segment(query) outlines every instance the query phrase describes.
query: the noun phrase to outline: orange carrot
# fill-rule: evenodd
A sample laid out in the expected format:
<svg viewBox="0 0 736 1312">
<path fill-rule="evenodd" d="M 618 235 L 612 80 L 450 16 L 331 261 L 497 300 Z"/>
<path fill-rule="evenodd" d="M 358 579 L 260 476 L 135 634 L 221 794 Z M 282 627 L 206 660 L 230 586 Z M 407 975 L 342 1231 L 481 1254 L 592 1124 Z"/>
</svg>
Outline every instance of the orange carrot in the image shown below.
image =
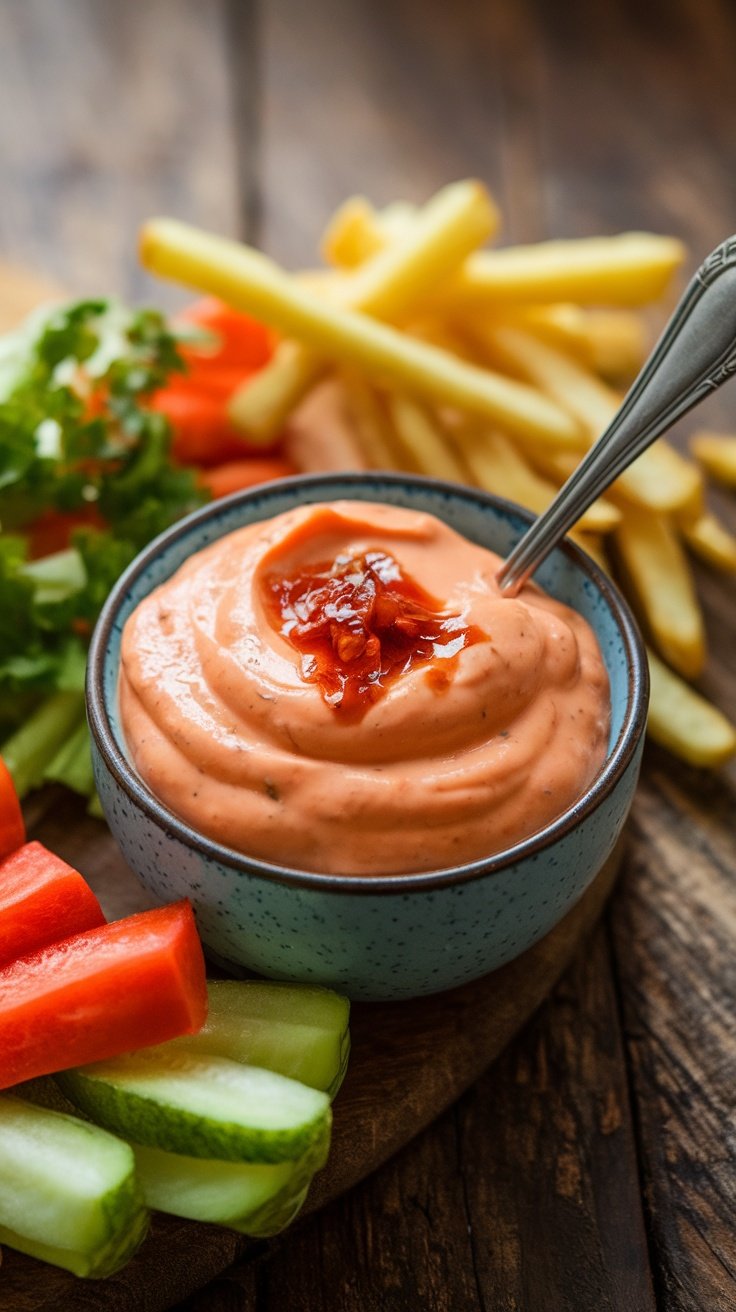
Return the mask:
<svg viewBox="0 0 736 1312">
<path fill-rule="evenodd" d="M 253 375 L 255 370 L 238 366 L 224 366 L 213 363 L 205 364 L 192 358 L 190 365 L 190 372 L 184 376 L 172 376 L 167 385 L 167 390 L 189 391 L 193 389 L 201 393 L 205 393 L 219 400 L 223 406 L 238 387 Z"/>
<path fill-rule="evenodd" d="M 21 808 L 12 777 L 2 758 L 0 756 L 0 859 L 13 852 L 25 842 L 26 834 Z"/>
<path fill-rule="evenodd" d="M 286 477 L 298 473 L 297 469 L 292 462 L 282 457 L 262 458 L 245 459 L 224 463 L 200 472 L 199 483 L 209 490 L 213 498 L 219 498 L 261 483 Z"/>
<path fill-rule="evenodd" d="M 215 298 L 207 297 L 195 302 L 177 316 L 178 321 L 194 324 L 217 335 L 221 341 L 220 349 L 213 353 L 205 351 L 198 351 L 200 359 L 216 360 L 219 365 L 230 365 L 242 367 L 246 370 L 260 368 L 269 360 L 273 352 L 273 335 L 270 329 L 245 314 L 234 310 Z M 196 347 L 188 345 L 184 349 L 187 356 L 197 355 Z"/>
<path fill-rule="evenodd" d="M 173 431 L 172 454 L 180 464 L 219 464 L 226 460 L 242 457 L 247 450 L 247 444 L 229 422 L 223 402 L 191 386 L 187 388 L 180 386 L 161 389 L 152 400 L 152 407 L 166 415 L 171 422 Z"/>
</svg>

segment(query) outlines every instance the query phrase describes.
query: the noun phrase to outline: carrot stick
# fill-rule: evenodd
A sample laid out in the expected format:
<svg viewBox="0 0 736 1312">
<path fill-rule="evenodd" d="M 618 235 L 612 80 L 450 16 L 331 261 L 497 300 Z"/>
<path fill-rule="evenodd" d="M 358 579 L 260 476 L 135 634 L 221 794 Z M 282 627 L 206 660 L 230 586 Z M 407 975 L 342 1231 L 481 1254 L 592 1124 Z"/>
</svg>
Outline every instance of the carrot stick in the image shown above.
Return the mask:
<svg viewBox="0 0 736 1312">
<path fill-rule="evenodd" d="M 215 297 L 206 297 L 198 300 L 177 315 L 177 322 L 190 323 L 216 335 L 220 345 L 213 350 L 203 347 L 198 354 L 222 365 L 242 366 L 245 370 L 260 368 L 268 362 L 273 352 L 274 335 L 272 331 L 248 315 L 234 310 Z M 194 355 L 198 348 L 188 344 L 184 348 L 187 355 Z"/>
<path fill-rule="evenodd" d="M 173 431 L 172 455 L 180 464 L 217 464 L 243 456 L 248 451 L 248 445 L 232 426 L 221 401 L 194 388 L 168 387 L 158 392 L 152 402 L 153 408 L 165 414 L 171 422 Z"/>
<path fill-rule="evenodd" d="M 292 462 L 282 457 L 275 457 L 271 459 L 254 458 L 228 462 L 202 471 L 198 482 L 210 491 L 212 497 L 216 499 L 261 483 L 274 480 L 295 474 L 299 471 Z"/>
</svg>

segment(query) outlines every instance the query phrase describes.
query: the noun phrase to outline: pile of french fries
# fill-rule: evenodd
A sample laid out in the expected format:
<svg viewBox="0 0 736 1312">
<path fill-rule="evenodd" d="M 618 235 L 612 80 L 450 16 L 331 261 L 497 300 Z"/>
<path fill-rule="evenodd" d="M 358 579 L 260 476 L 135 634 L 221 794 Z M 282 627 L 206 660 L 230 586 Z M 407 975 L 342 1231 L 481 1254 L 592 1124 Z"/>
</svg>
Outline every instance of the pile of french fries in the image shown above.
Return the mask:
<svg viewBox="0 0 736 1312">
<path fill-rule="evenodd" d="M 257 250 L 166 219 L 152 220 L 142 230 L 141 254 L 148 270 L 217 296 L 273 326 L 281 336 L 272 361 L 232 397 L 230 416 L 251 446 L 269 445 L 325 386 L 338 395 L 358 468 L 405 469 L 478 486 L 541 513 L 612 417 L 646 353 L 647 337 L 641 308 L 665 296 L 686 254 L 676 239 L 643 233 L 481 250 L 499 227 L 499 213 L 486 188 L 473 180 L 446 186 L 421 209 L 398 203 L 378 212 L 363 198 L 350 199 L 332 216 L 322 240 L 323 268 L 290 275 Z M 736 729 L 687 682 L 701 674 L 706 658 L 706 633 L 688 558 L 689 551 L 721 570 L 736 574 L 736 539 L 705 505 L 703 470 L 736 487 L 736 439 L 701 433 L 694 440 L 691 460 L 660 438 L 582 516 L 572 536 L 623 584 L 649 638 L 652 688 L 649 728 L 651 736 L 693 765 L 717 767 L 736 751 Z"/>
</svg>

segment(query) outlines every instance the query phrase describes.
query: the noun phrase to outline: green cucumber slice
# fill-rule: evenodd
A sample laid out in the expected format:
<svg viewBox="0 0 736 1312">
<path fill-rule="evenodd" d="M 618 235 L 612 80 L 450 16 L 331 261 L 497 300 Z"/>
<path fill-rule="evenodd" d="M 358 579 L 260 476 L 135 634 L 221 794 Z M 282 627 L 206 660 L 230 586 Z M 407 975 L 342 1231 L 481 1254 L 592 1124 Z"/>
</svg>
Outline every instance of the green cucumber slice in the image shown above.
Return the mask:
<svg viewBox="0 0 736 1312">
<path fill-rule="evenodd" d="M 329 1147 L 328 1133 L 295 1162 L 272 1165 L 243 1164 L 194 1158 L 132 1143 L 139 1180 L 146 1202 L 150 1207 L 193 1220 L 222 1224 L 254 1236 L 265 1237 L 276 1233 L 287 1225 L 301 1206 L 314 1174 L 325 1162 Z"/>
<path fill-rule="evenodd" d="M 104 1278 L 117 1272 L 130 1260 L 145 1237 L 149 1227 L 149 1215 L 147 1210 L 141 1208 L 131 1220 L 130 1224 L 120 1232 L 119 1236 L 93 1254 L 82 1250 L 68 1249 L 28 1238 L 4 1226 L 0 1226 L 0 1243 L 37 1259 L 63 1268 L 80 1277 L 93 1278 Z"/>
<path fill-rule="evenodd" d="M 134 1156 L 129 1146 L 102 1129 L 65 1114 L 32 1105 L 12 1096 L 0 1096 L 0 1242 L 83 1275 L 106 1275 L 119 1268 L 139 1244 L 147 1228 L 148 1218 L 135 1176 Z"/>
<path fill-rule="evenodd" d="M 328 1095 L 275 1073 L 217 1057 L 201 1056 L 165 1045 L 61 1073 L 57 1079 L 67 1098 L 99 1124 L 141 1144 L 200 1158 L 213 1158 L 226 1161 L 275 1163 L 296 1160 L 326 1133 L 331 1118 Z"/>
<path fill-rule="evenodd" d="M 172 1040 L 170 1045 L 183 1050 L 222 1057 L 273 1071 L 335 1096 L 346 1070 L 350 1047 L 349 1026 L 350 1001 L 327 988 L 277 982 L 224 980 L 208 982 L 208 1016 L 204 1027 L 196 1034 Z"/>
</svg>

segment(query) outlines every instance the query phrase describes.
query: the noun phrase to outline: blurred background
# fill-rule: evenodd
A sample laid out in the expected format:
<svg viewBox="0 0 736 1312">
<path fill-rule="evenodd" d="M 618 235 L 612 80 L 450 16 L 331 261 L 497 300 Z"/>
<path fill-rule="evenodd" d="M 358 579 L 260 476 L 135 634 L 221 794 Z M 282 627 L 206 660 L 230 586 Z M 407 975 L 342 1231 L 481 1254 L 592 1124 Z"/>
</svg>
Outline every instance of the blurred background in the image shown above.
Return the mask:
<svg viewBox="0 0 736 1312">
<path fill-rule="evenodd" d="M 689 242 L 695 259 L 733 229 L 736 204 L 734 159 L 736 27 L 732 6 L 712 0 L 572 0 L 563 6 L 536 0 L 393 0 L 389 5 L 357 0 L 132 0 L 3 0 L 0 74 L 0 256 L 34 266 L 78 292 L 110 290 L 138 297 L 152 294 L 135 265 L 135 233 L 141 218 L 164 211 L 226 233 L 248 236 L 289 264 L 314 262 L 320 231 L 329 213 L 348 194 L 361 191 L 378 203 L 398 198 L 422 200 L 451 178 L 475 174 L 491 185 L 504 210 L 503 242 L 641 228 L 672 232 Z"/>
<path fill-rule="evenodd" d="M 173 308 L 187 293 L 145 277 L 136 260 L 137 226 L 152 214 L 167 214 L 256 243 L 293 269 L 315 264 L 325 222 L 344 197 L 361 192 L 378 206 L 397 199 L 423 201 L 450 179 L 476 175 L 490 186 L 503 212 L 502 243 L 643 229 L 675 235 L 688 243 L 687 273 L 736 226 L 736 6 L 720 0 L 330 0 L 0 0 L 0 280 L 17 263 L 70 294 L 118 295 Z M 553 1312 L 734 1309 L 735 1122 L 733 793 L 723 779 L 680 765 L 651 747 L 631 829 L 632 854 L 605 923 L 535 1019 L 482 1081 L 413 1145 L 347 1198 L 292 1232 L 277 1253 L 230 1275 L 187 1305 L 187 1312 L 232 1312 L 236 1308 L 378 1312 L 496 1308 Z M 697 589 L 707 615 L 711 656 L 701 686 L 720 708 L 734 716 L 734 581 L 697 564 Z M 698 426 L 736 431 L 736 385 L 730 383 L 698 412 Z M 646 1236 L 610 1185 L 618 1168 L 642 1186 Z M 711 504 L 733 523 L 733 497 L 714 491 Z M 626 1297 L 641 1263 L 641 1300 Z M 616 1133 L 638 1153 L 623 1157 Z"/>
</svg>

